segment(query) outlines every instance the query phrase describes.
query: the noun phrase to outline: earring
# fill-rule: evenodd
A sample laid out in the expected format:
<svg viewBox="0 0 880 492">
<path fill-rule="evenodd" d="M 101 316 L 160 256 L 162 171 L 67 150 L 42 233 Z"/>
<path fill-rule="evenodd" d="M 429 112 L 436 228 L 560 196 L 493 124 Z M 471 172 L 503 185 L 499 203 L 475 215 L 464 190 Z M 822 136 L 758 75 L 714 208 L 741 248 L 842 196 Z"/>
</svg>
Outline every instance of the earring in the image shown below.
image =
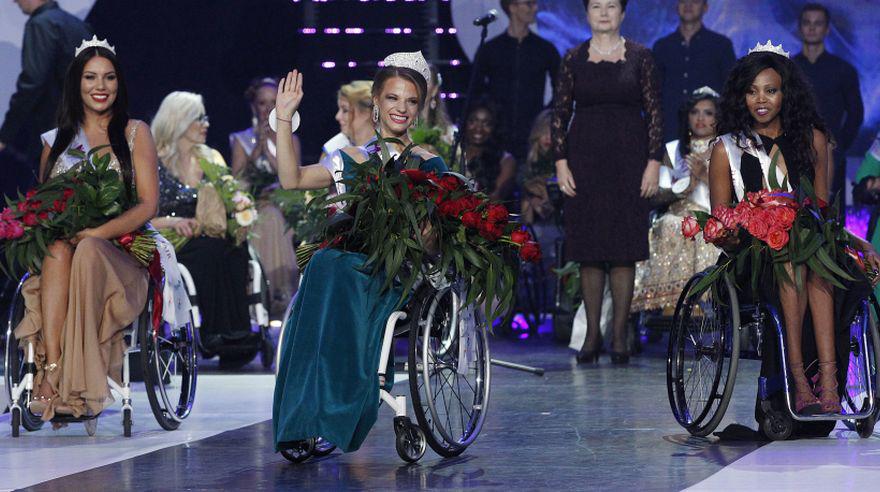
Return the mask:
<svg viewBox="0 0 880 492">
<path fill-rule="evenodd" d="M 373 109 L 372 118 L 374 123 L 377 123 L 379 120 L 379 111 L 377 106 L 374 106 Z"/>
<path fill-rule="evenodd" d="M 435 99 L 432 99 L 430 103 L 430 108 L 431 110 L 435 110 L 437 106 L 437 103 Z"/>
</svg>

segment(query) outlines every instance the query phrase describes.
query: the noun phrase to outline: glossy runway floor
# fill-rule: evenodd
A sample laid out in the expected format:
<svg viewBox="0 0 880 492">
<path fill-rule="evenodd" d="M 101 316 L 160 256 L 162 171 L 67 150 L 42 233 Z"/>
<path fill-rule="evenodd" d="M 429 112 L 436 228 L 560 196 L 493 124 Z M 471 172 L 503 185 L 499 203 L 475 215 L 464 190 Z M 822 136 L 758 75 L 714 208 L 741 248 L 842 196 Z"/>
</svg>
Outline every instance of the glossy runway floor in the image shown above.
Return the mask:
<svg viewBox="0 0 880 492">
<path fill-rule="evenodd" d="M 662 347 L 653 347 L 655 354 L 636 358 L 628 367 L 614 367 L 604 357 L 598 367 L 576 367 L 568 350 L 550 342 L 492 340 L 493 357 L 545 367 L 547 373 L 541 377 L 493 367 L 491 404 L 486 424 L 476 443 L 458 458 L 444 460 L 429 451 L 418 465 L 406 465 L 396 456 L 390 411 L 385 408 L 361 451 L 349 454 L 338 454 L 294 466 L 272 451 L 271 407 L 272 375 L 260 374 L 253 363 L 249 374 L 227 375 L 215 372 L 200 377 L 196 410 L 177 432 L 160 431 L 140 397 L 133 439 L 122 438 L 117 411 L 101 421 L 97 437 L 88 438 L 80 425 L 57 432 L 42 430 L 14 440 L 9 437 L 8 415 L 0 418 L 0 490 L 28 487 L 33 490 L 339 490 L 475 489 L 480 490 L 796 490 L 875 490 L 880 470 L 880 437 L 862 439 L 841 427 L 829 438 L 778 443 L 734 442 L 689 437 L 673 420 L 667 401 Z M 721 427 L 736 421 L 754 427 L 753 408 L 757 366 L 744 361 L 737 382 L 734 400 Z M 396 392 L 405 392 L 405 384 L 398 384 Z"/>
</svg>

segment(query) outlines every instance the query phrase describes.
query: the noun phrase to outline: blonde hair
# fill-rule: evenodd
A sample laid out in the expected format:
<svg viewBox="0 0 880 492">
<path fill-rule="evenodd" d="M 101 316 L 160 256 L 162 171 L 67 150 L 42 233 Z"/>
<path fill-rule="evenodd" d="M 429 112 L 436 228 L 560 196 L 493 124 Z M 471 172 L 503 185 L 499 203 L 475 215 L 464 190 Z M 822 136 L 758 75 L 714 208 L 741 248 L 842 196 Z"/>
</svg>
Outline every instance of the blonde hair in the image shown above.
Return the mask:
<svg viewBox="0 0 880 492">
<path fill-rule="evenodd" d="M 541 151 L 540 146 L 540 140 L 543 134 L 551 132 L 552 113 L 552 109 L 545 109 L 536 116 L 528 139 L 529 145 L 529 149 L 527 157 L 527 165 L 539 160 Z"/>
<path fill-rule="evenodd" d="M 338 97 L 345 98 L 351 104 L 352 108 L 359 105 L 363 110 L 370 111 L 372 108 L 372 81 L 366 80 L 355 80 L 348 84 L 343 85 L 337 93 Z"/>
<path fill-rule="evenodd" d="M 181 174 L 178 151 L 177 142 L 187 131 L 191 124 L 205 114 L 205 109 L 202 96 L 196 93 L 181 91 L 176 91 L 167 95 L 162 101 L 152 122 L 151 127 L 157 150 L 158 156 L 166 168 L 176 177 L 180 178 Z M 195 152 L 202 152 L 202 149 L 196 148 Z"/>
</svg>

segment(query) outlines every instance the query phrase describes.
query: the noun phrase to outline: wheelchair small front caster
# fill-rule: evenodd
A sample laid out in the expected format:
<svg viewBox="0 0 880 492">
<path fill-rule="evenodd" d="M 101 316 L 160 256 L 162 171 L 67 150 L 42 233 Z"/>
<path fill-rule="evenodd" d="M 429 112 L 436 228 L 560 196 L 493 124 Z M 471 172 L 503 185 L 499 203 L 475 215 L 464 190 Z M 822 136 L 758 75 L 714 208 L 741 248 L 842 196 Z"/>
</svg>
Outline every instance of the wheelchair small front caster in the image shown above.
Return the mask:
<svg viewBox="0 0 880 492">
<path fill-rule="evenodd" d="M 864 419 L 856 420 L 855 423 L 855 429 L 858 434 L 861 438 L 868 438 L 872 436 L 874 431 L 877 415 L 873 414 L 868 417 Z"/>
<path fill-rule="evenodd" d="M 97 418 L 92 418 L 83 421 L 84 426 L 87 434 L 91 437 L 95 436 L 97 429 L 97 425 L 98 423 Z"/>
<path fill-rule="evenodd" d="M 12 407 L 11 412 L 12 437 L 19 437 L 20 433 L 21 421 L 21 409 L 16 407 Z"/>
<path fill-rule="evenodd" d="M 132 413 L 131 409 L 123 409 L 123 423 L 124 437 L 131 437 L 132 433 Z"/>
<path fill-rule="evenodd" d="M 311 457 L 315 453 L 316 439 L 311 437 L 310 439 L 292 442 L 290 447 L 280 450 L 281 454 L 288 460 L 294 463 L 300 463 L 305 461 Z"/>
<path fill-rule="evenodd" d="M 418 426 L 414 424 L 406 417 L 396 417 L 394 423 L 394 428 L 396 436 L 396 449 L 401 459 L 409 463 L 417 462 L 425 453 L 427 446 L 427 441 L 423 430 Z"/>
<path fill-rule="evenodd" d="M 317 437 L 315 443 L 315 447 L 313 453 L 314 457 L 321 457 L 326 456 L 332 453 L 336 448 L 336 446 L 320 437 Z"/>
<path fill-rule="evenodd" d="M 794 424 L 792 418 L 788 415 L 782 412 L 774 410 L 769 410 L 765 415 L 761 424 L 761 429 L 768 438 L 774 441 L 782 441 L 787 439 L 792 435 Z"/>
</svg>

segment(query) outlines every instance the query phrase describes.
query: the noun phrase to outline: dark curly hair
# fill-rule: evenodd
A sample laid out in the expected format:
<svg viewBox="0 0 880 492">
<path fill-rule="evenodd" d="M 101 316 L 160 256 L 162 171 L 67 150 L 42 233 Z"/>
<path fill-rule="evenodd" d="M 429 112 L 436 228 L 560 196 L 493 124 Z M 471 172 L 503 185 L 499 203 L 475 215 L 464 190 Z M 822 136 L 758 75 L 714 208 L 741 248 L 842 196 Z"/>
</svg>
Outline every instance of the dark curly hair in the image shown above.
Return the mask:
<svg viewBox="0 0 880 492">
<path fill-rule="evenodd" d="M 495 180 L 500 172 L 501 160 L 506 152 L 499 143 L 503 140 L 497 106 L 491 101 L 487 99 L 481 99 L 468 106 L 463 130 L 463 142 L 465 149 L 470 140 L 468 132 L 467 123 L 474 114 L 479 111 L 486 111 L 491 119 L 492 131 L 483 147 L 482 155 L 477 158 L 469 158 L 466 166 L 468 171 L 480 185 L 482 189 L 493 191 Z"/>
<path fill-rule="evenodd" d="M 774 53 L 766 52 L 756 52 L 739 59 L 731 70 L 723 91 L 720 108 L 720 118 L 718 122 L 718 135 L 729 133 L 746 136 L 760 147 L 760 142 L 754 141 L 753 132 L 754 121 L 746 104 L 746 96 L 757 75 L 766 69 L 773 69 L 781 76 L 783 101 L 780 113 L 781 130 L 791 142 L 795 155 L 788 158 L 787 166 L 800 166 L 801 174 L 812 176 L 816 157 L 813 147 L 813 129 L 823 132 L 830 140 L 830 135 L 825 124 L 819 115 L 810 85 L 798 67 L 788 58 Z"/>
<path fill-rule="evenodd" d="M 689 123 L 689 112 L 700 102 L 706 100 L 711 101 L 715 107 L 716 129 L 720 114 L 719 107 L 719 99 L 711 94 L 706 93 L 693 95 L 680 107 L 678 116 L 679 118 L 679 147 L 681 155 L 685 156 L 689 154 L 691 150 L 690 146 L 691 142 L 691 133 Z"/>
</svg>

